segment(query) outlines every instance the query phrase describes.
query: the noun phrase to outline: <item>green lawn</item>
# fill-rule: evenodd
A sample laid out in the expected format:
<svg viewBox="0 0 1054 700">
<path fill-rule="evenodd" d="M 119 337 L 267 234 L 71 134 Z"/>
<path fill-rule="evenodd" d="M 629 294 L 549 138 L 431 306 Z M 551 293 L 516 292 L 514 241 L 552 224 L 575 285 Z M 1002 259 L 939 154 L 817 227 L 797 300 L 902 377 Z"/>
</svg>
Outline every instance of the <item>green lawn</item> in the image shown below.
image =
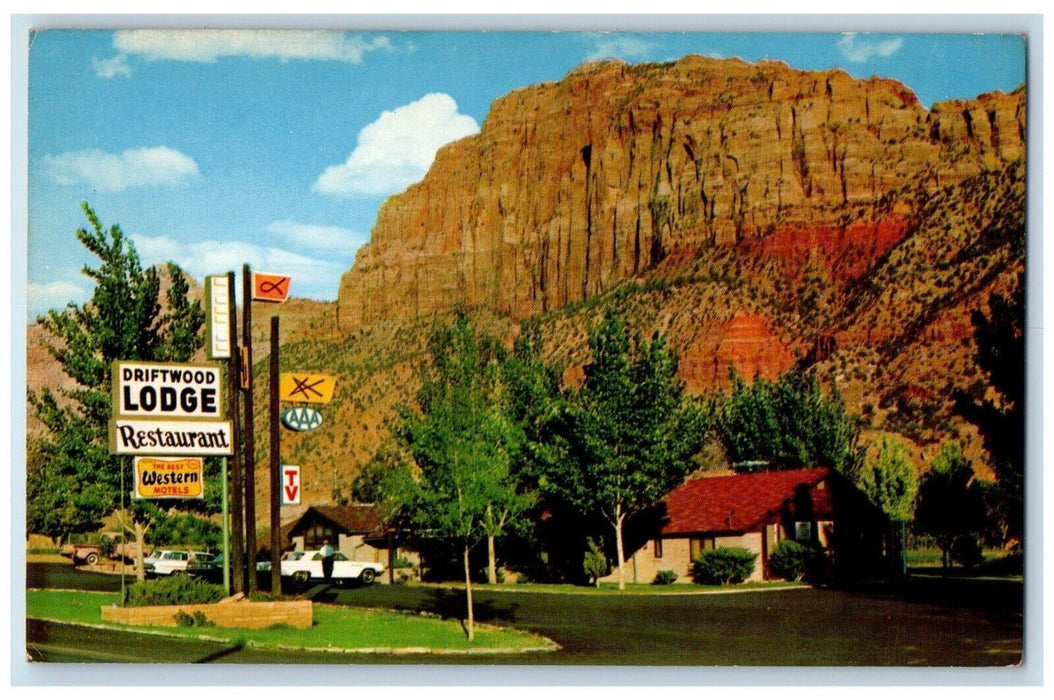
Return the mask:
<svg viewBox="0 0 1054 700">
<path fill-rule="evenodd" d="M 108 593 L 30 590 L 26 598 L 27 617 L 99 626 L 106 628 L 162 634 L 194 639 L 210 639 L 265 649 L 386 650 L 430 650 L 438 652 L 480 651 L 515 652 L 552 649 L 552 643 L 540 636 L 507 628 L 488 625 L 477 625 L 474 642 L 469 643 L 460 623 L 456 620 L 370 609 L 362 609 L 329 605 L 314 605 L 314 627 L 306 630 L 287 628 L 256 630 L 223 628 L 137 627 L 101 622 L 100 607 L 118 603 L 119 596 Z"/>
</svg>

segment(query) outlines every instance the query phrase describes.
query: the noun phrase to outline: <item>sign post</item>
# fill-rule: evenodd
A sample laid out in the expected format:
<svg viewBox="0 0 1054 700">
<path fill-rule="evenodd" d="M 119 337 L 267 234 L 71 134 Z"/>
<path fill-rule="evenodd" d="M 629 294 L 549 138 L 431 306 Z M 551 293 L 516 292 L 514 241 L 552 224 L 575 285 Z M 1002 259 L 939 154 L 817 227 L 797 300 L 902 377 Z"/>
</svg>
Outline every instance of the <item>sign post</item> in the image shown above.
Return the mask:
<svg viewBox="0 0 1054 700">
<path fill-rule="evenodd" d="M 281 575 L 274 575 L 281 572 L 280 553 L 281 549 L 280 528 L 280 512 L 281 486 L 280 459 L 279 401 L 279 316 L 272 316 L 271 321 L 269 378 L 270 390 L 269 420 L 270 434 L 270 484 L 271 488 L 270 509 L 271 543 L 272 595 L 281 596 Z"/>
<path fill-rule="evenodd" d="M 244 392 L 242 429 L 244 442 L 243 468 L 245 548 L 246 561 L 255 562 L 257 548 L 256 531 L 255 484 L 256 463 L 255 458 L 252 333 L 252 273 L 249 265 L 244 263 L 242 271 L 243 290 L 241 387 Z M 255 564 L 247 566 L 248 578 L 248 587 L 250 591 L 259 590 Z"/>
</svg>

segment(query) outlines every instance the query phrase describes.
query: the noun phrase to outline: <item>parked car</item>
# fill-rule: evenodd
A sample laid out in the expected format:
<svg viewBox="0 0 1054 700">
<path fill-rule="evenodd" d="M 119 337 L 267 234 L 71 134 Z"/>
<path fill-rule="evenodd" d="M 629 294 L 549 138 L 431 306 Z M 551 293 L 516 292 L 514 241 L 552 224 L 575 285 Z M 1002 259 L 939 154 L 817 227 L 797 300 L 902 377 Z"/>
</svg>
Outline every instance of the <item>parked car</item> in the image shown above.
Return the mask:
<svg viewBox="0 0 1054 700">
<path fill-rule="evenodd" d="M 184 575 L 191 562 L 203 562 L 213 558 L 213 554 L 206 552 L 200 552 L 185 550 L 163 550 L 153 562 L 144 564 L 145 573 L 149 577 L 174 575 Z"/>
<path fill-rule="evenodd" d="M 188 565 L 185 571 L 186 575 L 195 578 L 200 578 L 212 583 L 222 583 L 225 564 L 225 557 L 222 552 L 209 559 L 192 562 Z M 262 553 L 256 553 L 256 569 L 258 573 L 265 573 L 269 575 L 271 568 L 270 560 Z"/>
<path fill-rule="evenodd" d="M 301 584 L 314 580 L 323 580 L 322 557 L 320 550 L 291 551 L 281 562 L 280 576 L 292 578 L 294 582 Z M 339 583 L 358 581 L 366 585 L 370 584 L 384 571 L 384 567 L 377 563 L 350 560 L 339 552 L 334 555 L 332 578 Z"/>
</svg>

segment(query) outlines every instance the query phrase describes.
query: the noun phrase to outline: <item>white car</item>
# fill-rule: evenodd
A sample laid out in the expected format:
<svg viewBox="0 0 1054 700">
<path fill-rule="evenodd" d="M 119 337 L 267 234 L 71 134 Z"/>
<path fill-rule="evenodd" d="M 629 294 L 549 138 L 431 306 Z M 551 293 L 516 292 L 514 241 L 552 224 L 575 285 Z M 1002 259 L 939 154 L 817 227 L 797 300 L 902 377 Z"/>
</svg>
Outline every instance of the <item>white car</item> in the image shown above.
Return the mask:
<svg viewBox="0 0 1054 700">
<path fill-rule="evenodd" d="M 297 583 L 306 583 L 310 580 L 323 580 L 322 557 L 320 550 L 293 551 L 281 561 L 281 577 L 290 577 Z M 346 582 L 356 580 L 366 585 L 371 584 L 384 570 L 383 565 L 376 563 L 350 560 L 338 551 L 334 556 L 332 577 L 335 582 Z"/>
<path fill-rule="evenodd" d="M 152 555 L 153 562 L 144 565 L 147 575 L 158 576 L 180 575 L 185 574 L 187 567 L 192 559 L 197 562 L 204 562 L 212 559 L 215 555 L 205 552 L 199 552 L 180 550 L 164 550 L 157 554 L 156 558 Z"/>
</svg>

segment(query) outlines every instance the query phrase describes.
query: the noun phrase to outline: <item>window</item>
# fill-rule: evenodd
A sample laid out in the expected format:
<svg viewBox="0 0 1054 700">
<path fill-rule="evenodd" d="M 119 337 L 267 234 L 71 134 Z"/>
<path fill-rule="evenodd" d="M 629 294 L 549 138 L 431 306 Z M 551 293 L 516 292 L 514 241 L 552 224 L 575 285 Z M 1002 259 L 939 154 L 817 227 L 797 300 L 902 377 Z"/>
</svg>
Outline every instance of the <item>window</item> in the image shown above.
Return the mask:
<svg viewBox="0 0 1054 700">
<path fill-rule="evenodd" d="M 692 560 L 694 560 L 700 557 L 704 551 L 714 549 L 715 547 L 715 539 L 711 537 L 712 538 L 692 538 L 690 541 L 690 556 Z"/>
<path fill-rule="evenodd" d="M 663 542 L 661 538 L 656 538 L 654 541 L 654 559 L 661 559 L 663 556 Z"/>
<path fill-rule="evenodd" d="M 812 523 L 805 521 L 795 521 L 795 539 L 800 542 L 808 542 L 812 540 Z"/>
</svg>

